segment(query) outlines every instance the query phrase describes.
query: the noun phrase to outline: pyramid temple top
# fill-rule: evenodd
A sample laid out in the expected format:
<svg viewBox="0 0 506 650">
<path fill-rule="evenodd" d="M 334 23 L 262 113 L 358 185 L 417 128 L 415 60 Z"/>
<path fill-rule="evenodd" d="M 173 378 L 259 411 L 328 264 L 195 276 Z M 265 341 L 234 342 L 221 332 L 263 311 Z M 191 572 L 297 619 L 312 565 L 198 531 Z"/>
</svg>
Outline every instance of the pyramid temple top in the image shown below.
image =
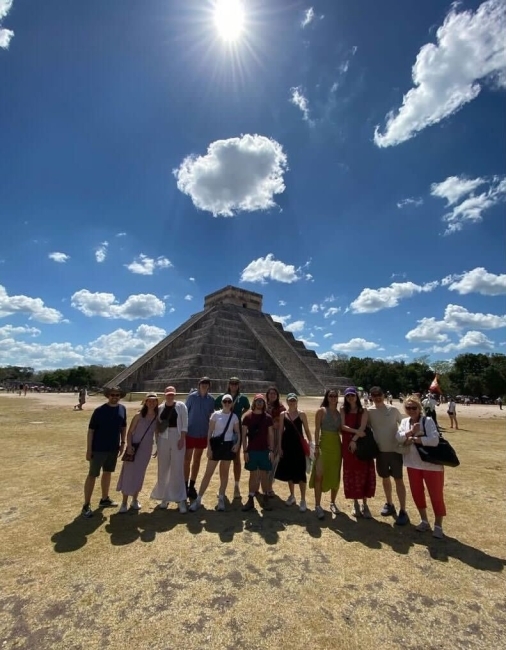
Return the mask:
<svg viewBox="0 0 506 650">
<path fill-rule="evenodd" d="M 209 309 L 220 304 L 231 304 L 245 308 L 262 311 L 262 306 L 263 296 L 260 294 L 229 285 L 221 289 L 206 296 L 205 297 L 204 309 Z"/>
</svg>

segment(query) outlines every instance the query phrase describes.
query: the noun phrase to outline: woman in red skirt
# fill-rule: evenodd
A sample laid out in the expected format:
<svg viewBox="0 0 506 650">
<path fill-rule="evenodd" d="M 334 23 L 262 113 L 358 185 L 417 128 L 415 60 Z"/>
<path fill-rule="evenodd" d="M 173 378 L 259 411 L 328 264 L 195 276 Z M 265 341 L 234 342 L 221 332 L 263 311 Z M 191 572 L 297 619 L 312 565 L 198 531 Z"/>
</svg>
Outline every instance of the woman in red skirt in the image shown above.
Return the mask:
<svg viewBox="0 0 506 650">
<path fill-rule="evenodd" d="M 366 500 L 375 496 L 376 478 L 374 460 L 362 461 L 355 456 L 356 446 L 356 440 L 360 437 L 364 437 L 369 413 L 363 408 L 357 390 L 353 387 L 345 389 L 344 398 L 344 405 L 341 409 L 342 427 L 342 442 L 343 478 L 345 498 L 354 500 L 353 515 L 358 518 L 363 517 L 367 519 L 373 518 Z M 363 505 L 359 504 L 360 499 Z"/>
</svg>

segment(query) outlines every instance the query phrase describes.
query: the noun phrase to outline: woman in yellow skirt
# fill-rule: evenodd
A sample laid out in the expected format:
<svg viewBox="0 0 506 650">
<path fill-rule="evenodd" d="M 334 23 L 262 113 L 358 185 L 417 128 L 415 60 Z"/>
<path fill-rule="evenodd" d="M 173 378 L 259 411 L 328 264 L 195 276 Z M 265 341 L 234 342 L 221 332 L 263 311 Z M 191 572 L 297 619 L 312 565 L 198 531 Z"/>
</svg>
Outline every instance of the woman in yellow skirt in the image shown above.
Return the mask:
<svg viewBox="0 0 506 650">
<path fill-rule="evenodd" d="M 340 482 L 341 466 L 341 418 L 338 408 L 338 390 L 329 388 L 325 393 L 321 406 L 316 413 L 315 420 L 315 459 L 310 480 L 309 487 L 315 490 L 315 511 L 318 519 L 324 519 L 325 514 L 321 504 L 322 492 L 331 492 L 330 511 L 336 515 L 340 512 L 335 502 Z"/>
</svg>

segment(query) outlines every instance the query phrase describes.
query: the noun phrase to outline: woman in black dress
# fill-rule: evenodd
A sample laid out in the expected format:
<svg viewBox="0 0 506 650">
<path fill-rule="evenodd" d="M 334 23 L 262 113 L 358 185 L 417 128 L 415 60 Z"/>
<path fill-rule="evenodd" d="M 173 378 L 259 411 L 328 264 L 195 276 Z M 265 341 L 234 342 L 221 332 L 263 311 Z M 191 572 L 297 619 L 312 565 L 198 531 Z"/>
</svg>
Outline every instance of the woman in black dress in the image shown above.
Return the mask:
<svg viewBox="0 0 506 650">
<path fill-rule="evenodd" d="M 288 410 L 281 414 L 280 419 L 281 441 L 281 454 L 274 478 L 280 481 L 288 482 L 290 495 L 285 502 L 287 506 L 296 504 L 294 489 L 295 484 L 299 485 L 301 496 L 299 510 L 304 513 L 307 509 L 305 497 L 306 493 L 306 455 L 304 447 L 308 449 L 312 439 L 306 414 L 298 409 L 298 398 L 293 392 L 287 395 Z M 304 431 L 308 440 L 304 440 Z"/>
</svg>

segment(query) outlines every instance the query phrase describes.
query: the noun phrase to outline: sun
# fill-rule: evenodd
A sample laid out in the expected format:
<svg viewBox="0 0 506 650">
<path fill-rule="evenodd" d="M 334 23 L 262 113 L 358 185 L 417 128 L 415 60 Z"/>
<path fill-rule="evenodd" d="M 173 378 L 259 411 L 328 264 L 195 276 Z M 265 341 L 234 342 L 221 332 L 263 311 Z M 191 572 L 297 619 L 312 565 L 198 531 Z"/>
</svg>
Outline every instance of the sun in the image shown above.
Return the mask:
<svg viewBox="0 0 506 650">
<path fill-rule="evenodd" d="M 245 13 L 242 0 L 216 0 L 214 8 L 214 23 L 220 37 L 225 41 L 232 42 L 238 40 L 243 32 L 245 20 Z"/>
</svg>

